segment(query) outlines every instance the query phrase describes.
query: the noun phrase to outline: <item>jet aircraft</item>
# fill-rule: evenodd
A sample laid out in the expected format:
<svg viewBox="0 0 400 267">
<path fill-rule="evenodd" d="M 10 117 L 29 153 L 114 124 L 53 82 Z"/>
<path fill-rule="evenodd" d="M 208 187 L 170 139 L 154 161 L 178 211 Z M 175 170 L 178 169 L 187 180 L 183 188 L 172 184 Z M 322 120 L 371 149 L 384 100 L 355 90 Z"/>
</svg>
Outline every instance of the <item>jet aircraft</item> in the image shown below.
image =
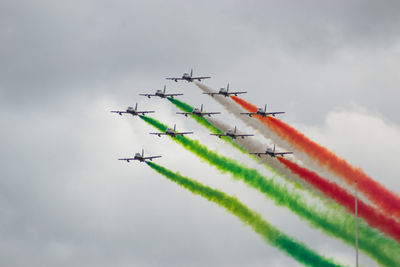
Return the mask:
<svg viewBox="0 0 400 267">
<path fill-rule="evenodd" d="M 164 84 L 164 90 L 158 90 L 154 93 L 156 94 L 140 94 L 138 95 L 149 97 L 147 98 L 151 98 L 153 96 L 157 96 L 161 98 L 165 98 L 169 97 L 174 98 L 174 96 L 179 96 L 184 94 L 175 94 L 177 93 L 170 94 L 166 94 L 166 87 Z"/>
<path fill-rule="evenodd" d="M 175 114 L 181 114 L 186 116 L 187 117 L 189 115 L 195 115 L 200 117 L 207 116 L 211 117 L 211 115 L 218 114 L 220 114 L 220 112 L 203 112 L 203 104 L 202 104 L 200 109 L 198 108 L 194 108 L 192 112 L 178 112 Z"/>
<path fill-rule="evenodd" d="M 219 92 L 215 92 L 205 93 L 202 94 L 206 94 L 211 96 L 214 97 L 214 95 L 222 95 L 226 97 L 231 96 L 229 95 L 233 95 L 238 96 L 236 95 L 241 94 L 248 93 L 244 91 L 234 92 L 229 92 L 229 83 L 228 83 L 226 88 L 220 88 Z"/>
<path fill-rule="evenodd" d="M 175 137 L 179 135 L 182 136 L 188 134 L 193 134 L 193 132 L 177 132 L 176 130 L 176 126 L 175 124 L 173 129 L 169 128 L 167 128 L 165 132 L 149 133 L 155 135 L 156 135 L 160 137 L 162 136 L 160 135 L 168 135 L 172 137 Z"/>
<path fill-rule="evenodd" d="M 138 111 L 137 108 L 138 104 L 136 102 L 135 108 L 131 107 L 129 107 L 125 110 L 127 111 L 110 111 L 110 112 L 119 114 L 120 115 L 124 114 L 122 113 L 131 114 L 132 116 L 143 115 L 144 115 L 148 113 L 153 113 L 156 111 Z"/>
<path fill-rule="evenodd" d="M 196 80 L 200 81 L 200 83 L 202 79 L 207 79 L 212 78 L 207 76 L 197 77 L 193 77 L 193 70 L 192 68 L 190 74 L 185 72 L 181 78 L 176 77 L 170 78 L 165 78 L 168 80 L 174 80 L 176 83 L 179 80 L 186 80 L 188 82 L 192 82 Z"/>
<path fill-rule="evenodd" d="M 144 151 L 142 148 L 142 153 L 140 154 L 141 153 L 136 153 L 133 158 L 121 158 L 117 160 L 121 160 L 129 162 L 128 163 L 132 160 L 137 160 L 141 162 L 145 162 L 147 160 L 153 161 L 151 160 L 155 158 L 159 158 L 162 156 L 156 156 L 144 157 Z"/>
<path fill-rule="evenodd" d="M 243 140 L 245 137 L 254 136 L 253 134 L 237 134 L 236 131 L 236 125 L 233 131 L 230 129 L 224 134 L 209 134 L 211 135 L 218 136 L 220 139 L 222 136 L 226 136 L 229 137 L 233 139 L 236 139 L 237 137 L 241 137 Z"/>
<path fill-rule="evenodd" d="M 284 155 L 289 154 L 293 154 L 293 152 L 276 152 L 275 149 L 275 145 L 274 143 L 273 149 L 269 148 L 267 148 L 265 152 L 261 152 L 251 153 L 250 154 L 258 155 L 256 156 L 261 157 L 261 155 L 269 155 L 271 157 L 281 156 L 284 157 Z"/>
<path fill-rule="evenodd" d="M 267 116 L 271 115 L 275 117 L 276 114 L 283 114 L 286 112 L 266 112 L 266 109 L 267 105 L 265 104 L 264 110 L 263 108 L 259 108 L 258 107 L 257 112 L 249 112 L 239 113 L 241 114 L 245 114 L 249 116 L 250 117 L 252 117 L 254 115 L 259 115 L 263 117 L 267 117 Z"/>
</svg>

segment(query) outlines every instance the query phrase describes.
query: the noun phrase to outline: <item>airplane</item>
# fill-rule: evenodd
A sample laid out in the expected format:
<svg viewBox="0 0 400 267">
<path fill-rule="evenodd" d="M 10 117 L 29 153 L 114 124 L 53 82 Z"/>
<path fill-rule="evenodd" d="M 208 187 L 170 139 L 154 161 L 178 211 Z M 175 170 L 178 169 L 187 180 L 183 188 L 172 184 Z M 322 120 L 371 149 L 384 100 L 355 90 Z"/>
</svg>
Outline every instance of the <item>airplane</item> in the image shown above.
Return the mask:
<svg viewBox="0 0 400 267">
<path fill-rule="evenodd" d="M 167 128 L 165 132 L 151 133 L 149 134 L 158 135 L 160 138 L 161 136 L 162 135 L 168 135 L 172 137 L 175 137 L 180 135 L 181 136 L 188 134 L 193 134 L 193 132 L 176 132 L 176 126 L 175 124 L 173 129 L 169 128 Z"/>
<path fill-rule="evenodd" d="M 174 80 L 176 83 L 179 80 L 186 80 L 188 82 L 192 82 L 196 80 L 198 80 L 200 83 L 202 79 L 207 79 L 212 78 L 207 76 L 203 77 L 193 77 L 193 70 L 192 68 L 190 74 L 185 72 L 181 78 L 165 78 L 168 80 Z"/>
<path fill-rule="evenodd" d="M 131 114 L 133 116 L 141 115 L 145 115 L 147 113 L 153 113 L 156 111 L 138 111 L 137 108 L 138 104 L 136 102 L 135 108 L 131 107 L 129 107 L 125 110 L 127 111 L 110 111 L 110 112 L 119 114 L 120 115 L 124 114 L 122 113 Z"/>
<path fill-rule="evenodd" d="M 229 92 L 229 84 L 228 82 L 226 89 L 224 88 L 220 88 L 219 92 L 204 93 L 202 94 L 207 94 L 212 96 L 213 98 L 215 94 L 216 95 L 222 95 L 226 97 L 231 96 L 229 95 L 233 95 L 238 96 L 236 95 L 241 94 L 248 93 L 243 91 L 239 92 Z"/>
<path fill-rule="evenodd" d="M 153 96 L 157 96 L 161 98 L 165 98 L 169 97 L 174 98 L 174 96 L 179 96 L 184 94 L 166 94 L 166 87 L 164 84 L 164 90 L 158 90 L 154 93 L 156 94 L 140 94 L 138 95 L 149 97 L 147 98 L 151 98 Z"/>
<path fill-rule="evenodd" d="M 251 153 L 250 154 L 258 155 L 256 156 L 261 157 L 261 155 L 269 155 L 271 157 L 281 156 L 284 157 L 284 155 L 289 154 L 293 154 L 293 152 L 275 152 L 275 145 L 274 143 L 273 149 L 269 148 L 267 148 L 265 152 L 261 152 Z"/>
<path fill-rule="evenodd" d="M 260 108 L 257 109 L 257 112 L 249 112 L 239 113 L 241 114 L 245 114 L 250 116 L 248 117 L 252 117 L 252 115 L 259 115 L 263 117 L 267 117 L 268 115 L 272 115 L 274 118 L 276 114 L 283 114 L 286 112 L 266 112 L 266 108 L 267 106 L 266 103 L 264 109 Z"/>
<path fill-rule="evenodd" d="M 136 153 L 133 158 L 121 158 L 117 160 L 123 160 L 128 162 L 128 163 L 132 160 L 137 160 L 141 162 L 146 162 L 144 161 L 148 160 L 152 161 L 155 158 L 159 158 L 162 156 L 156 156 L 144 157 L 144 151 L 142 148 L 142 153 L 140 154 L 141 153 Z"/>
<path fill-rule="evenodd" d="M 211 117 L 211 115 L 218 114 L 220 114 L 220 112 L 203 112 L 203 104 L 202 104 L 200 109 L 196 108 L 194 108 L 192 112 L 178 112 L 175 114 L 181 114 L 186 116 L 187 117 L 189 115 L 195 115 L 200 117 L 207 116 Z"/>
<path fill-rule="evenodd" d="M 224 134 L 211 134 L 209 135 L 214 135 L 219 137 L 220 139 L 223 136 L 231 137 L 232 139 L 236 139 L 238 137 L 242 137 L 243 140 L 245 137 L 254 136 L 253 134 L 236 134 L 236 125 L 233 131 L 230 129 Z"/>
</svg>

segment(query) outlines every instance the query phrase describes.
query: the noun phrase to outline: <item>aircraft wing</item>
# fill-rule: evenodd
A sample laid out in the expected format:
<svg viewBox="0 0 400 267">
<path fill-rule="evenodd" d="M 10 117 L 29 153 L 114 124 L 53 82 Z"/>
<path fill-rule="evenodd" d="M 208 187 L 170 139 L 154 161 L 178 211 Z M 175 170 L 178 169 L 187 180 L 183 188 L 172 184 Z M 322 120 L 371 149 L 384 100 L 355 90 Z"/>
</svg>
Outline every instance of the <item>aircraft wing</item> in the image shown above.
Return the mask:
<svg viewBox="0 0 400 267">
<path fill-rule="evenodd" d="M 220 94 L 217 92 L 211 92 L 209 93 L 208 94 L 207 92 L 202 94 L 206 94 L 212 96 Z"/>
<path fill-rule="evenodd" d="M 266 115 L 270 115 L 275 116 L 277 114 L 283 114 L 286 112 L 266 112 Z"/>
<path fill-rule="evenodd" d="M 240 91 L 238 92 L 228 92 L 229 95 L 235 95 L 235 96 L 239 94 L 244 94 L 248 92 L 244 91 Z"/>
<path fill-rule="evenodd" d="M 161 158 L 161 156 L 148 156 L 150 157 L 145 157 L 142 159 L 147 160 L 153 161 L 152 160 L 152 159 L 157 158 Z"/>
<path fill-rule="evenodd" d="M 181 135 L 182 136 L 188 134 L 192 134 L 195 132 L 176 132 L 176 135 Z"/>
<path fill-rule="evenodd" d="M 161 135 L 167 135 L 167 134 L 163 132 L 158 132 L 160 133 L 150 133 L 148 134 L 159 135 L 157 136 L 161 137 Z"/>
<path fill-rule="evenodd" d="M 242 138 L 246 137 L 255 136 L 252 134 L 234 134 L 235 137 L 242 137 Z"/>
<path fill-rule="evenodd" d="M 165 78 L 168 80 L 172 80 L 176 81 L 181 80 L 185 80 L 182 78 Z"/>
<path fill-rule="evenodd" d="M 165 97 L 169 97 L 173 98 L 175 96 L 179 96 L 184 94 L 178 93 L 176 94 L 165 94 Z"/>
<path fill-rule="evenodd" d="M 129 162 L 129 161 L 134 160 L 136 159 L 132 158 L 120 158 L 117 160 L 121 160 Z"/>
<path fill-rule="evenodd" d="M 124 113 L 129 113 L 125 111 L 111 111 L 109 112 L 120 114 L 118 115 L 122 115 Z"/>
<path fill-rule="evenodd" d="M 194 113 L 190 112 L 176 112 L 176 114 L 181 114 L 187 116 L 187 115 L 191 115 Z"/>
<path fill-rule="evenodd" d="M 197 80 L 201 81 L 203 79 L 208 79 L 212 77 L 205 76 L 203 77 L 192 77 L 192 80 Z"/>
<path fill-rule="evenodd" d="M 140 114 L 144 115 L 148 113 L 153 113 L 156 111 L 137 111 L 138 114 Z"/>
<path fill-rule="evenodd" d="M 266 155 L 266 153 L 264 152 L 252 152 L 254 153 L 250 153 L 248 154 L 257 155 L 259 157 L 262 155 Z"/>
<path fill-rule="evenodd" d="M 202 112 L 202 115 L 208 115 L 208 116 L 217 114 L 221 114 L 221 112 Z"/>
<path fill-rule="evenodd" d="M 274 154 L 277 156 L 282 156 L 283 157 L 285 155 L 289 154 L 293 154 L 293 152 L 275 152 Z"/>
<path fill-rule="evenodd" d="M 209 135 L 218 136 L 220 138 L 224 136 L 228 136 L 225 134 L 211 134 Z"/>
<path fill-rule="evenodd" d="M 250 115 L 255 115 L 258 113 L 252 112 L 242 112 L 239 114 Z"/>
<path fill-rule="evenodd" d="M 139 94 L 139 95 L 148 97 L 149 98 L 153 96 L 157 96 L 154 94 Z"/>
</svg>

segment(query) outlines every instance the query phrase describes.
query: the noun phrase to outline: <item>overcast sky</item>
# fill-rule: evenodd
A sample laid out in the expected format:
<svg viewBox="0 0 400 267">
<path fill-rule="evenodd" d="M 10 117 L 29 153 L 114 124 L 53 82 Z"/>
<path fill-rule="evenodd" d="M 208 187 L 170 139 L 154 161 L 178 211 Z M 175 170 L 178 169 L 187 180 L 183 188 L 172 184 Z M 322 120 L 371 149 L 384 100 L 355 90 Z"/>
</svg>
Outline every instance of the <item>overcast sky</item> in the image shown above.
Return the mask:
<svg viewBox="0 0 400 267">
<path fill-rule="evenodd" d="M 353 263 L 353 248 L 310 227 L 285 209 L 274 206 L 272 202 L 241 183 L 232 181 L 230 175 L 223 175 L 168 139 L 148 135 L 153 129 L 139 119 L 108 113 L 113 109 L 123 109 L 138 102 L 141 109 L 155 109 L 157 118 L 182 130 L 193 130 L 197 139 L 224 154 L 256 167 L 250 160 L 219 141 L 189 119 L 175 115 L 176 110 L 168 101 L 140 98 L 139 93 L 151 93 L 167 84 L 168 91 L 186 94 L 181 99 L 193 105 L 204 104 L 207 110 L 224 112 L 219 118 L 244 127 L 192 84 L 166 81 L 165 77 L 179 75 L 193 68 L 196 75 L 212 75 L 204 84 L 216 89 L 230 84 L 231 89 L 248 90 L 245 99 L 259 106 L 267 104 L 270 109 L 287 111 L 281 118 L 365 171 L 395 192 L 400 193 L 400 165 L 395 162 L 400 152 L 400 92 L 400 2 L 396 1 L 249 1 L 108 1 L 101 0 L 60 1 L 4 1 L 0 2 L 0 163 L 0 266 L 296 266 L 296 262 L 278 250 L 268 245 L 248 227 L 219 207 L 178 187 L 143 164 L 118 162 L 115 158 L 129 156 L 143 148 L 149 153 L 164 156 L 157 163 L 236 196 L 274 225 L 322 254 L 344 263 Z M 373 261 L 361 254 L 363 266 L 375 266 Z"/>
</svg>

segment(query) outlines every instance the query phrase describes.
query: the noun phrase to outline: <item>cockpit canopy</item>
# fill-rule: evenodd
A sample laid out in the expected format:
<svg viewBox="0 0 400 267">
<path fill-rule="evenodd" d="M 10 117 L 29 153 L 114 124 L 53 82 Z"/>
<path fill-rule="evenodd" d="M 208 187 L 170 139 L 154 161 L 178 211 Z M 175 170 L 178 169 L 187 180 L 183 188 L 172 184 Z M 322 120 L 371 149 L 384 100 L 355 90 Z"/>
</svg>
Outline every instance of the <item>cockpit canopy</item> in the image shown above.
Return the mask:
<svg viewBox="0 0 400 267">
<path fill-rule="evenodd" d="M 161 90 L 157 90 L 156 93 L 158 94 L 162 94 L 164 92 Z"/>
<path fill-rule="evenodd" d="M 184 72 L 183 77 L 189 77 L 191 76 L 187 73 L 185 73 Z"/>
<path fill-rule="evenodd" d="M 227 89 L 223 88 L 221 88 L 219 92 L 222 93 L 227 93 Z"/>
<path fill-rule="evenodd" d="M 135 156 L 135 158 L 141 157 L 143 156 L 139 153 L 136 153 Z"/>
<path fill-rule="evenodd" d="M 264 111 L 264 109 L 262 108 L 258 108 L 258 112 L 257 110 L 258 113 L 263 113 Z"/>
<path fill-rule="evenodd" d="M 200 110 L 198 108 L 194 108 L 193 111 L 193 113 L 200 113 Z"/>
<path fill-rule="evenodd" d="M 130 106 L 126 109 L 130 110 L 133 110 L 133 107 Z"/>
</svg>

